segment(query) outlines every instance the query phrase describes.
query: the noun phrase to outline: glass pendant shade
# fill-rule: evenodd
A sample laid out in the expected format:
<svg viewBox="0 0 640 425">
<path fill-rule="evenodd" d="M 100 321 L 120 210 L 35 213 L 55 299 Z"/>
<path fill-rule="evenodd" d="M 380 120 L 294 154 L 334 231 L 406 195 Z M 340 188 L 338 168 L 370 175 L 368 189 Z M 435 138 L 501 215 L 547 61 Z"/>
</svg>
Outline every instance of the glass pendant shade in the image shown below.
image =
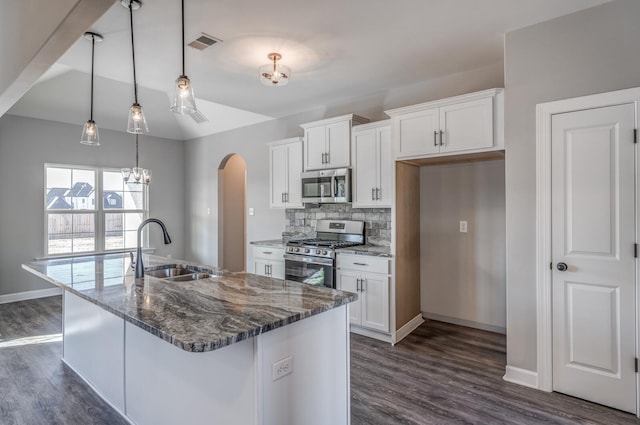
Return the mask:
<svg viewBox="0 0 640 425">
<path fill-rule="evenodd" d="M 128 183 L 129 180 L 131 176 L 131 168 L 122 168 L 121 171 L 122 176 L 125 183 L 125 184 Z"/>
<path fill-rule="evenodd" d="M 90 119 L 84 125 L 80 143 L 85 145 L 94 146 L 100 146 L 98 128 L 95 122 Z"/>
<path fill-rule="evenodd" d="M 149 184 L 151 180 L 152 175 L 152 171 L 149 169 L 143 169 L 143 174 L 144 182 L 145 184 Z"/>
<path fill-rule="evenodd" d="M 129 113 L 127 129 L 127 132 L 131 133 L 136 134 L 148 133 L 149 131 L 144 114 L 143 110 L 140 104 L 134 103 L 131 107 Z"/>
<path fill-rule="evenodd" d="M 181 75 L 176 79 L 174 91 L 173 101 L 170 110 L 174 113 L 182 115 L 189 115 L 193 114 L 197 111 L 193 89 L 190 79 L 185 75 Z"/>
<path fill-rule="evenodd" d="M 276 63 L 281 59 L 281 55 L 277 53 L 271 53 L 267 56 L 273 62 L 268 64 L 264 65 L 259 68 L 260 80 L 263 85 L 274 87 L 287 85 L 291 75 L 291 69 L 287 66 Z"/>
</svg>

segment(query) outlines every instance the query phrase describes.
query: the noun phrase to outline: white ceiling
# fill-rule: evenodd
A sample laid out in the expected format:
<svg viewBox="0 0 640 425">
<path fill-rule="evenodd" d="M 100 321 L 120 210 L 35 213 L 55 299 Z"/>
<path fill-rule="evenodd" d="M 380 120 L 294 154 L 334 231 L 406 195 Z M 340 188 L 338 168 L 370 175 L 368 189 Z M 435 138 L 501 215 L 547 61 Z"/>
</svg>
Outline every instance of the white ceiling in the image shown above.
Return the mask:
<svg viewBox="0 0 640 425">
<path fill-rule="evenodd" d="M 185 0 L 187 43 L 204 31 L 225 41 L 202 52 L 187 46 L 186 72 L 193 82 L 199 109 L 211 119 L 210 123 L 198 125 L 189 118 L 175 116 L 167 110 L 173 82 L 180 72 L 180 0 L 152 0 L 134 14 L 137 72 L 142 103 L 152 135 L 183 140 L 289 115 L 314 108 L 500 62 L 503 58 L 503 33 L 604 3 L 610 0 L 401 0 L 393 2 L 380 0 L 309 0 L 233 1 Z M 131 55 L 128 10 L 118 2 L 92 26 L 91 30 L 104 35 L 104 41 L 96 46 L 95 119 L 100 128 L 124 129 L 129 105 L 133 102 Z M 91 43 L 80 38 L 8 113 L 83 125 L 88 117 L 89 80 Z M 282 62 L 293 69 L 289 86 L 275 88 L 262 86 L 258 80 L 257 68 L 266 62 L 270 51 L 282 53 Z"/>
</svg>

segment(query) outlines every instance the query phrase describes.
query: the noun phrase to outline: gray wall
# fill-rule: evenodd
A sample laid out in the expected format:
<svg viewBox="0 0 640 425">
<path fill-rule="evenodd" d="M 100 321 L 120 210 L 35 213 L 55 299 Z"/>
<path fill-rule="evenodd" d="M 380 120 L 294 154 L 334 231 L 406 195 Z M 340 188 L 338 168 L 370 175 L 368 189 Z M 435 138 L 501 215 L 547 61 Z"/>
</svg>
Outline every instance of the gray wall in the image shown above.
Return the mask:
<svg viewBox="0 0 640 425">
<path fill-rule="evenodd" d="M 267 142 L 303 135 L 300 124 L 343 114 L 355 113 L 376 121 L 386 117 L 383 110 L 490 88 L 503 86 L 503 67 L 501 62 L 479 69 L 455 74 L 435 80 L 387 91 L 356 99 L 346 99 L 321 109 L 205 137 L 185 141 L 186 166 L 185 170 L 187 203 L 185 230 L 185 254 L 187 259 L 218 266 L 217 186 L 217 169 L 221 162 L 228 154 L 236 153 L 242 156 L 247 165 L 247 208 L 254 208 L 255 216 L 247 216 L 247 242 L 260 240 L 281 238 L 285 225 L 285 210 L 269 209 L 269 155 Z M 247 255 L 248 271 L 252 271 L 252 251 L 248 250 Z"/>
<path fill-rule="evenodd" d="M 44 208 L 43 203 L 44 163 L 52 163 L 120 168 L 133 165 L 135 161 L 135 143 L 132 135 L 108 130 L 101 130 L 101 147 L 80 146 L 79 139 L 83 127 L 49 121 L 6 115 L 0 121 L 0 295 L 52 287 L 20 269 L 22 263 L 44 255 Z M 164 246 L 159 228 L 150 231 L 150 245 L 156 247 L 158 255 L 171 255 L 177 258 L 184 257 L 183 231 L 184 215 L 183 207 L 184 169 L 184 154 L 182 142 L 151 137 L 140 137 L 140 164 L 153 170 L 153 180 L 150 187 L 150 215 L 164 220 L 174 243 Z"/>
<path fill-rule="evenodd" d="M 535 106 L 539 103 L 591 94 L 640 86 L 640 49 L 638 45 L 640 38 L 640 2 L 636 0 L 620 0 L 512 32 L 506 35 L 505 60 L 506 105 L 505 110 L 506 169 L 507 283 L 507 365 L 536 371 L 536 344 L 535 195 Z"/>
<path fill-rule="evenodd" d="M 443 316 L 454 322 L 504 332 L 506 325 L 506 303 L 505 190 L 504 161 L 482 162 L 421 167 L 420 173 L 421 311 L 432 317 Z M 468 233 L 459 232 L 459 223 L 462 219 L 468 222 Z"/>
</svg>

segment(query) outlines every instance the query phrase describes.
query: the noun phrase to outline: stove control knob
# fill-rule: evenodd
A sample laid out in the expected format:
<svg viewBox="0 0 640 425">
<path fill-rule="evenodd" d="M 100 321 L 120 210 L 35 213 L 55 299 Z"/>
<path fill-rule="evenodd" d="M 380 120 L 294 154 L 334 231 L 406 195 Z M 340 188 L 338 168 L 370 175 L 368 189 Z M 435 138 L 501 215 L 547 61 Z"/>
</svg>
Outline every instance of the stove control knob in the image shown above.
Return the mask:
<svg viewBox="0 0 640 425">
<path fill-rule="evenodd" d="M 310 249 L 308 248 L 307 248 L 303 251 L 306 253 L 310 253 Z"/>
<path fill-rule="evenodd" d="M 300 248 L 295 248 L 295 252 L 300 252 Z"/>
<path fill-rule="evenodd" d="M 325 250 L 323 250 L 321 251 L 320 252 L 321 255 L 326 255 L 327 253 L 327 251 Z"/>
</svg>

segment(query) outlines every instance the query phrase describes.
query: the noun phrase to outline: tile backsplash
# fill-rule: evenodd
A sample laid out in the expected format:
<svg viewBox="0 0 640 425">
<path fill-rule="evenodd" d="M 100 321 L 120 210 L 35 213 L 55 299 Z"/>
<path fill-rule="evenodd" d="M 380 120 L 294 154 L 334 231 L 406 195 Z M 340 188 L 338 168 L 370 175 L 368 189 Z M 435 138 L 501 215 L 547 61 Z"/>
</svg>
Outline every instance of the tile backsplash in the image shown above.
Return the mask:
<svg viewBox="0 0 640 425">
<path fill-rule="evenodd" d="M 320 204 L 322 205 L 308 206 L 304 209 L 286 209 L 286 226 L 283 235 L 284 239 L 301 236 L 310 237 L 315 236 L 315 230 L 317 219 L 332 219 L 357 220 L 365 222 L 365 232 L 366 242 L 372 245 L 389 246 L 391 238 L 391 208 L 352 208 L 350 204 Z"/>
</svg>

